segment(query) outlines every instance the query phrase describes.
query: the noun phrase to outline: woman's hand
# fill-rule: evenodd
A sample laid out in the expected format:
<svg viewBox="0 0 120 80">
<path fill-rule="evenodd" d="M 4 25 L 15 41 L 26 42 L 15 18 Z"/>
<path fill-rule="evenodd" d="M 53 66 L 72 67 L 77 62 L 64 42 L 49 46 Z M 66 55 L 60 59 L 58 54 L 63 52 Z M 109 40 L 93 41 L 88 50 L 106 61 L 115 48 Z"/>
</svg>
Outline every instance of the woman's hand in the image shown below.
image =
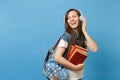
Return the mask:
<svg viewBox="0 0 120 80">
<path fill-rule="evenodd" d="M 84 16 L 80 16 L 80 20 L 82 21 L 82 30 L 83 32 L 86 31 L 86 20 Z"/>
<path fill-rule="evenodd" d="M 74 69 L 75 71 L 79 71 L 83 69 L 84 68 L 84 64 L 80 64 L 76 65 Z"/>
</svg>

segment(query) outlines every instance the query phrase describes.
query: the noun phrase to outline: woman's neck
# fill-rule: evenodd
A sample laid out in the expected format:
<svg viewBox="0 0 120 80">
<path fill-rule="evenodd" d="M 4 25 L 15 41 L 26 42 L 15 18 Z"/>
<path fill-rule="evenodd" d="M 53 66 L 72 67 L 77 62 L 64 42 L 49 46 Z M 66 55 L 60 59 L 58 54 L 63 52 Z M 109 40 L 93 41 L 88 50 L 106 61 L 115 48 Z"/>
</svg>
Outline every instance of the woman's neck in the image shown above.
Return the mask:
<svg viewBox="0 0 120 80">
<path fill-rule="evenodd" d="M 78 33 L 78 29 L 73 29 L 73 30 L 77 35 Z"/>
</svg>

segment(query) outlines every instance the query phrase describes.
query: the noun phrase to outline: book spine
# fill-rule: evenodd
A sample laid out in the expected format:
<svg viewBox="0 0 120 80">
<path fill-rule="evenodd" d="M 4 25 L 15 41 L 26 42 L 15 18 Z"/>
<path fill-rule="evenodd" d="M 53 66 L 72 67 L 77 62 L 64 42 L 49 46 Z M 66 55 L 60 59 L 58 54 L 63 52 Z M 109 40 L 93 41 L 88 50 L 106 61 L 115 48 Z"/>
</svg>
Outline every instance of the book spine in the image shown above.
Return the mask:
<svg viewBox="0 0 120 80">
<path fill-rule="evenodd" d="M 87 52 L 87 50 L 79 46 L 75 45 L 76 48 L 80 48 L 79 49 L 84 51 Z"/>
</svg>

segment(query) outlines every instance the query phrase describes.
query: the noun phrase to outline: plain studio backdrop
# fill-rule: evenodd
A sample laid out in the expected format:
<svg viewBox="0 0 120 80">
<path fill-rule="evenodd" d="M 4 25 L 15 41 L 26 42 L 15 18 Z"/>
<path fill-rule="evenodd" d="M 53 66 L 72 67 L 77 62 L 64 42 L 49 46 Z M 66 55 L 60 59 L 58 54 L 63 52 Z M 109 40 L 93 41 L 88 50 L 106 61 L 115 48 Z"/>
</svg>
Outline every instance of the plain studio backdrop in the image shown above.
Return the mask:
<svg viewBox="0 0 120 80">
<path fill-rule="evenodd" d="M 64 16 L 67 10 L 71 8 L 75 8 L 81 10 L 86 18 L 87 22 L 87 31 L 96 42 L 97 42 L 99 49 L 97 53 L 94 53 L 89 51 L 87 60 L 86 61 L 84 76 L 83 80 L 120 80 L 120 75 L 119 77 L 120 69 L 120 48 L 119 50 L 120 42 L 120 38 L 119 34 L 120 30 L 120 1 L 118 0 L 85 0 L 0 0 L 0 80 L 46 80 L 44 76 L 43 75 L 43 61 L 48 49 L 52 47 L 61 35 L 63 34 L 64 30 Z"/>
</svg>

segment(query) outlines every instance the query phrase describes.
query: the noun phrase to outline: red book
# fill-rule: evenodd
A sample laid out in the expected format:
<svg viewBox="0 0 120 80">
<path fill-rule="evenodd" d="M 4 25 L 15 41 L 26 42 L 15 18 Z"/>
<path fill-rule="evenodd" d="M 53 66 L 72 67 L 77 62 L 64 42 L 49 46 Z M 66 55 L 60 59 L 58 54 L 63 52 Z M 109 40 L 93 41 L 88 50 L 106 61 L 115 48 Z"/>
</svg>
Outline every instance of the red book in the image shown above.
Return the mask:
<svg viewBox="0 0 120 80">
<path fill-rule="evenodd" d="M 76 45 L 74 46 L 73 47 L 67 57 L 68 61 L 69 61 L 74 64 L 76 65 L 79 64 L 83 63 L 87 57 L 87 53 L 88 51 L 84 48 L 80 47 Z"/>
</svg>

